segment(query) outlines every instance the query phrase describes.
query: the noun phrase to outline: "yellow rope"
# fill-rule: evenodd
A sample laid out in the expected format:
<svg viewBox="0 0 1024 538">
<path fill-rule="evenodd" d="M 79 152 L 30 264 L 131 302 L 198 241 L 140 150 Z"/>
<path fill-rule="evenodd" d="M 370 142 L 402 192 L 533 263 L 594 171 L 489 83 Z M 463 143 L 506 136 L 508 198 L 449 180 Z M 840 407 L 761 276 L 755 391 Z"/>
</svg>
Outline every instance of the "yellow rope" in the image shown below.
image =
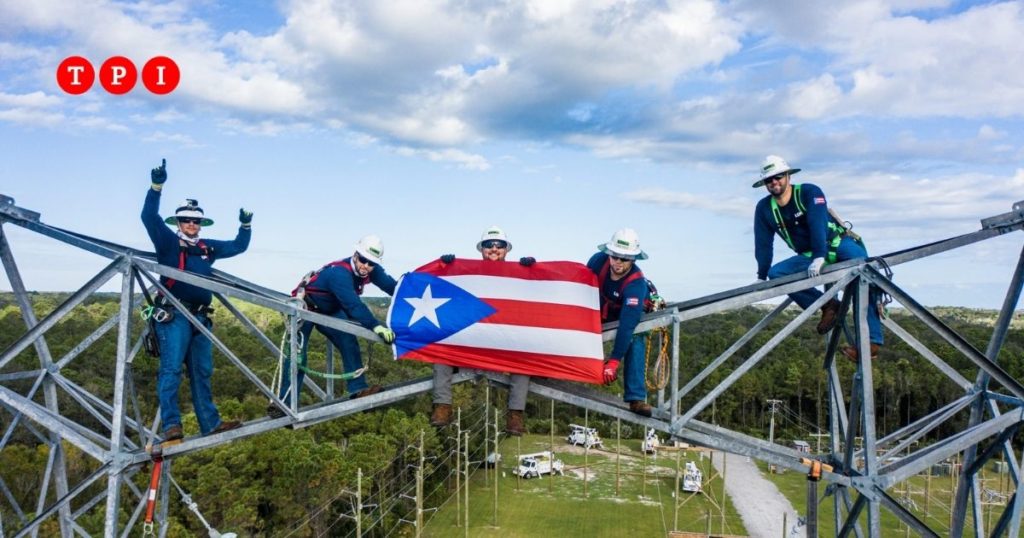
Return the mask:
<svg viewBox="0 0 1024 538">
<path fill-rule="evenodd" d="M 669 377 L 669 361 L 668 352 L 670 337 L 667 327 L 662 327 L 651 331 L 647 333 L 645 362 L 646 368 L 646 385 L 648 390 L 659 390 L 663 389 L 667 386 Z M 652 344 L 656 336 L 660 339 L 659 350 L 652 366 Z"/>
</svg>

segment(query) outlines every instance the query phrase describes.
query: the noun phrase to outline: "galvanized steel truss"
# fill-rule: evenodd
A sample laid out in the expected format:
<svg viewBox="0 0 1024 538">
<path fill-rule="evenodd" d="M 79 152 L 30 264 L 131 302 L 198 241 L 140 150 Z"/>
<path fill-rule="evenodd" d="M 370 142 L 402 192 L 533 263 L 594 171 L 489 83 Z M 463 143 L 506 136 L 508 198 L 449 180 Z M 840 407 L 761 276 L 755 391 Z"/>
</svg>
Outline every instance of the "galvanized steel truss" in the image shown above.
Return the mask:
<svg viewBox="0 0 1024 538">
<path fill-rule="evenodd" d="M 940 535 L 890 494 L 893 486 L 959 453 L 964 458 L 949 535 L 962 536 L 970 509 L 974 535 L 982 536 L 980 468 L 1002 454 L 1016 489 L 989 535 L 1019 537 L 1024 493 L 1021 465 L 1011 442 L 1024 422 L 1024 385 L 996 364 L 1024 283 L 1023 248 L 985 353 L 979 351 L 885 275 L 886 268 L 951 250 L 1024 228 L 1024 202 L 1017 202 L 1011 212 L 982 220 L 979 231 L 874 258 L 836 263 L 814 279 L 796 275 L 673 304 L 644 318 L 637 331 L 672 327 L 670 390 L 659 392 L 653 418 L 638 417 L 611 395 L 571 383 L 533 379 L 532 393 L 666 432 L 678 439 L 763 460 L 777 466 L 803 472 L 809 471 L 799 451 L 698 420 L 715 400 L 760 363 L 828 300 L 842 292 L 842 312 L 853 311 L 850 338 L 863 358 L 846 387 L 834 360 L 844 329 L 830 332 L 821 365 L 827 371 L 830 447 L 816 458 L 834 467 L 823 475 L 835 500 L 833 516 L 838 535 L 881 536 L 880 510 L 887 509 L 921 536 Z M 16 206 L 12 199 L 0 195 L 0 256 L 27 330 L 0 355 L 0 404 L 11 418 L 0 440 L 0 451 L 7 447 L 17 431 L 49 448 L 36 505 L 28 510 L 19 505 L 7 484 L 0 480 L 0 493 L 18 519 L 0 523 L 0 536 L 16 527 L 13 536 L 34 535 L 43 521 L 56 516 L 63 536 L 88 535 L 76 520 L 105 501 L 105 536 L 126 535 L 135 527 L 146 504 L 145 494 L 129 479 L 151 460 L 145 448 L 160 440 L 158 417 L 147 424 L 141 415 L 130 366 L 142 347 L 142 334 L 131 334 L 130 316 L 137 305 L 139 287 L 166 292 L 157 278 L 165 276 L 211 290 L 217 299 L 259 343 L 276 356 L 279 347 L 227 298 L 263 306 L 287 317 L 294 355 L 298 322 L 305 320 L 378 342 L 375 335 L 358 325 L 307 311 L 288 296 L 217 270 L 208 279 L 157 264 L 150 254 L 40 223 L 38 214 Z M 874 387 L 866 323 L 869 286 L 877 286 L 978 368 L 972 382 L 889 317 L 882 320 L 886 328 L 952 381 L 960 391 L 946 405 L 891 432 L 879 431 L 875 419 Z M 188 439 L 163 451 L 168 459 L 288 425 L 302 427 L 392 403 L 432 390 L 431 379 L 410 381 L 358 400 L 337 400 L 330 380 L 322 389 L 307 377 L 306 385 L 321 403 L 303 407 L 285 405 L 247 364 L 184 309 L 179 309 L 260 392 L 286 413 L 283 418 L 254 420 L 233 431 Z M 9 223 L 111 260 L 109 264 L 41 320 L 36 318 L 2 225 Z M 783 301 L 684 384 L 680 374 L 680 323 L 780 297 Z M 53 358 L 44 335 L 106 283 L 118 277 L 121 284 L 119 311 L 63 356 Z M 62 372 L 82 352 L 117 326 L 113 395 L 96 395 Z M 814 305 L 795 316 L 749 356 L 739 357 L 741 350 L 774 323 L 792 302 L 784 295 L 823 284 L 828 290 Z M 965 430 L 915 450 L 916 442 L 961 413 L 969 414 Z M 69 483 L 66 444 L 93 460 L 89 473 L 76 484 Z M 88 424 L 68 420 L 58 404 L 58 392 L 63 392 L 90 416 Z M 135 506 L 126 525 L 117 520 L 122 494 Z M 38 369 L 13 360 L 30 347 L 34 347 Z M 729 364 L 732 372 L 713 387 L 706 383 L 713 371 Z M 159 513 L 166 514 L 169 480 L 164 480 Z M 492 383 L 508 384 L 507 375 L 486 374 Z M 605 326 L 604 340 L 614 339 L 615 323 Z M 88 498 L 97 483 L 105 477 L 106 488 Z M 474 375 L 457 374 L 455 382 L 471 381 Z M 295 387 L 297 369 L 286 372 Z M 681 402 L 686 398 L 697 402 L 684 409 Z"/>
</svg>

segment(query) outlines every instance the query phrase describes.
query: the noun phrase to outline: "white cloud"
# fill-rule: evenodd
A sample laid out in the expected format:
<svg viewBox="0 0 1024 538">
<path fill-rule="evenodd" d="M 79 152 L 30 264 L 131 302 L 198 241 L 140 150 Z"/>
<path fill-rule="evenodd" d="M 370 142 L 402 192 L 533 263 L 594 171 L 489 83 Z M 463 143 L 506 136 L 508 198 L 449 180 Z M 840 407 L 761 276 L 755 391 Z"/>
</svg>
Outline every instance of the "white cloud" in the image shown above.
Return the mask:
<svg viewBox="0 0 1024 538">
<path fill-rule="evenodd" d="M 11 94 L 0 92 L 0 106 L 22 107 L 29 108 L 45 108 L 54 107 L 60 104 L 60 98 L 45 93 L 41 91 L 37 91 L 27 94 Z"/>
<path fill-rule="evenodd" d="M 478 171 L 487 171 L 491 166 L 488 160 L 483 156 L 466 152 L 458 149 L 439 149 L 441 150 L 413 148 L 404 146 L 395 148 L 395 152 L 400 155 L 424 157 L 432 161 L 448 163 L 452 163 L 460 168 Z"/>
<path fill-rule="evenodd" d="M 283 22 L 278 28 L 217 30 L 224 25 L 200 19 L 190 1 L 126 4 L 109 0 L 63 1 L 0 3 L 0 26 L 6 35 L 33 34 L 53 40 L 37 50 L 11 40 L 0 42 L 0 58 L 34 64 L 35 87 L 0 87 L 4 95 L 29 95 L 51 84 L 57 51 L 75 50 L 95 59 L 128 52 L 138 63 L 159 52 L 173 57 L 183 69 L 182 82 L 171 101 L 135 94 L 146 112 L 133 111 L 135 121 L 176 122 L 186 117 L 214 115 L 218 124 L 232 131 L 272 136 L 293 129 L 346 129 L 384 146 L 432 148 L 441 153 L 494 140 L 530 140 L 588 148 L 605 158 L 717 163 L 731 168 L 781 150 L 822 159 L 861 158 L 880 163 L 936 157 L 964 162 L 1007 162 L 1024 151 L 1014 128 L 1024 109 L 1024 71 L 1006 68 L 1024 62 L 1024 9 L 1020 2 L 998 2 L 965 7 L 947 0 L 839 0 L 835 2 L 670 0 L 658 3 L 612 0 L 519 1 L 496 3 L 403 1 L 378 3 L 343 0 L 287 0 L 279 4 Z M 891 122 L 904 119 L 974 121 L 960 132 L 977 132 L 969 140 L 951 130 L 893 139 L 867 121 Z M 118 113 L 80 98 L 46 121 Z"/>
<path fill-rule="evenodd" d="M 186 148 L 193 148 L 202 147 L 192 137 L 186 134 L 178 133 L 166 133 L 161 131 L 157 131 L 147 136 L 143 137 L 143 140 L 147 142 L 162 143 L 167 142 Z"/>
<path fill-rule="evenodd" d="M 25 125 L 52 127 L 60 124 L 67 118 L 61 113 L 57 112 L 41 111 L 37 109 L 25 108 L 12 108 L 10 109 L 0 110 L 0 121 L 3 121 Z"/>
<path fill-rule="evenodd" d="M 1007 133 L 999 130 L 989 125 L 985 124 L 979 128 L 977 136 L 979 140 L 988 141 L 1001 139 L 1006 137 Z"/>
<path fill-rule="evenodd" d="M 803 119 L 814 119 L 830 113 L 839 102 L 842 96 L 842 91 L 835 82 L 831 74 L 825 74 L 814 80 L 793 85 L 790 89 L 786 107 L 791 115 Z"/>
<path fill-rule="evenodd" d="M 705 194 L 697 194 L 686 192 L 676 192 L 661 188 L 643 189 L 626 193 L 624 197 L 628 200 L 636 202 L 653 204 L 681 209 L 693 209 L 702 210 L 714 214 L 738 218 L 746 218 L 752 216 L 753 206 L 746 200 L 733 198 L 724 200 L 717 197 L 710 197 Z"/>
</svg>

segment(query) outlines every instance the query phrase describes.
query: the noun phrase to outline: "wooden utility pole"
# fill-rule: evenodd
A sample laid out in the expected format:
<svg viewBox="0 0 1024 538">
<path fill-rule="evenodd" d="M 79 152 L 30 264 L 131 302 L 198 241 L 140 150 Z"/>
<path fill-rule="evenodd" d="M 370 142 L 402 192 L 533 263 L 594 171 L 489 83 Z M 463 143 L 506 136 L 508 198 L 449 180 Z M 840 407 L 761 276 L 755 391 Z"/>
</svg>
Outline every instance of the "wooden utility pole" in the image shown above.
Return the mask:
<svg viewBox="0 0 1024 538">
<path fill-rule="evenodd" d="M 615 496 L 618 497 L 620 493 L 620 466 L 621 444 L 621 419 L 617 418 L 616 423 L 616 477 Z"/>
<path fill-rule="evenodd" d="M 469 448 L 469 433 L 467 430 L 464 434 L 465 437 L 463 447 L 465 451 L 463 459 L 464 465 L 465 478 L 464 482 L 465 488 L 465 501 L 464 505 L 465 511 L 465 523 L 464 527 L 465 531 L 464 536 L 468 538 L 469 520 Z"/>
<path fill-rule="evenodd" d="M 459 469 L 462 457 L 462 407 L 456 408 L 455 421 L 455 493 L 455 527 L 462 527 L 462 476 L 459 472 Z M 453 484 L 449 482 L 449 488 Z"/>
<path fill-rule="evenodd" d="M 676 457 L 675 482 L 672 496 L 674 508 L 673 530 L 678 530 L 679 491 L 681 491 L 680 484 L 680 459 L 681 451 L 677 447 L 676 452 Z M 710 514 L 708 519 L 709 531 L 710 529 Z"/>
<path fill-rule="evenodd" d="M 642 473 L 641 496 L 642 498 L 646 498 L 646 492 L 647 460 L 648 454 L 644 451 L 642 451 Z"/>
<path fill-rule="evenodd" d="M 485 487 L 489 486 L 489 474 L 486 470 L 486 459 L 488 454 L 489 442 L 489 415 L 488 411 L 490 394 L 489 389 L 489 383 L 485 383 L 485 398 L 484 415 L 485 421 L 483 429 L 484 431 L 483 452 L 485 456 L 485 462 L 484 466 L 485 470 L 484 474 L 485 478 Z M 495 456 L 494 466 L 496 470 L 498 466 L 498 454 L 496 450 L 493 452 Z"/>
<path fill-rule="evenodd" d="M 497 520 L 498 512 L 498 493 L 499 485 L 498 474 L 499 470 L 498 453 L 498 409 L 495 407 L 494 414 L 494 442 L 495 463 L 494 468 L 494 489 L 492 526 L 497 528 L 498 524 Z"/>
<path fill-rule="evenodd" d="M 461 407 L 458 407 L 456 421 L 456 440 L 455 461 L 454 470 L 455 468 L 456 490 L 457 493 L 456 498 L 457 502 L 456 511 L 456 526 L 461 526 L 461 518 L 457 515 L 462 513 L 461 506 L 462 499 L 461 492 L 461 480 L 460 469 L 462 448 L 461 443 L 462 439 L 461 420 Z"/>
<path fill-rule="evenodd" d="M 356 511 L 355 515 L 356 527 L 356 538 L 362 538 L 362 527 L 361 523 L 362 507 L 361 485 L 362 473 L 361 467 L 357 469 L 357 480 L 356 503 Z"/>
<path fill-rule="evenodd" d="M 421 434 L 419 450 L 419 462 L 416 473 L 416 525 L 415 537 L 420 538 L 422 534 L 423 520 L 423 490 L 425 458 L 424 447 L 425 432 L 421 429 Z"/>
<path fill-rule="evenodd" d="M 583 486 L 584 490 L 583 492 L 584 498 L 588 498 L 588 490 L 589 452 L 589 409 L 585 409 L 584 440 L 584 482 Z"/>
<path fill-rule="evenodd" d="M 552 465 L 552 471 L 549 475 L 548 485 L 549 493 L 553 492 L 553 486 L 555 474 L 553 469 L 554 461 L 553 438 L 554 440 L 554 400 L 551 400 L 550 405 L 550 415 L 549 438 L 549 452 L 551 453 Z"/>
<path fill-rule="evenodd" d="M 778 405 L 780 405 L 783 401 L 776 399 L 770 399 L 766 401 L 771 405 L 770 427 L 769 436 L 769 443 L 774 443 L 774 423 L 775 413 Z M 769 469 L 771 473 L 775 473 L 775 468 L 774 464 L 770 464 Z"/>
</svg>

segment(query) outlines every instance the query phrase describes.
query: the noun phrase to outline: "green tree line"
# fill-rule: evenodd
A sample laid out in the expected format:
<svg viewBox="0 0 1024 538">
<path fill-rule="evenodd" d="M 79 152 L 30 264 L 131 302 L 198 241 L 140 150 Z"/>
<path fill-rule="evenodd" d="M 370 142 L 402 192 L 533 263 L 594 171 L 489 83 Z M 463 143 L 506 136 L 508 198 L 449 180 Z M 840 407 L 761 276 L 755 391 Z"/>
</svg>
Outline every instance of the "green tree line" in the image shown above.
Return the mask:
<svg viewBox="0 0 1024 538">
<path fill-rule="evenodd" d="M 429 506 L 438 506 L 449 494 L 452 434 L 429 427 L 430 396 L 422 395 L 387 407 L 296 430 L 277 430 L 173 460 L 173 476 L 199 504 L 204 515 L 216 528 L 253 536 L 342 536 L 354 530 L 351 493 L 358 469 L 364 474 L 363 495 L 393 501 L 364 514 L 365 526 L 378 521 L 370 536 L 384 536 L 411 508 L 411 501 L 397 495 L 413 484 L 421 431 L 428 459 L 425 471 Z M 823 363 L 825 341 L 808 322 L 699 415 L 698 419 L 760 437 L 768 437 L 768 399 L 783 400 L 786 413 L 776 417 L 775 440 L 806 439 L 828 424 Z M 962 391 L 894 335 L 890 334 L 874 371 L 877 424 L 884 431 L 891 431 L 945 403 Z M 763 307 L 749 307 L 685 322 L 680 330 L 681 387 L 768 313 Z M 48 454 L 30 430 L 18 427 L 0 455 L 0 476 L 30 519 L 42 484 Z M 214 395 L 223 417 L 253 420 L 264 416 L 268 400 L 215 349 Z M 57 360 L 119 311 L 117 295 L 96 293 L 46 334 L 47 346 Z M 103 400 L 112 401 L 117 331 L 109 332 L 61 370 L 63 375 Z M 269 384 L 279 359 L 261 344 L 223 307 L 214 313 L 214 333 L 256 374 Z M 386 347 L 362 341 L 371 382 L 389 384 L 429 376 L 430 366 L 415 361 L 394 361 Z M 935 312 L 973 345 L 984 352 L 991 334 L 995 312 L 948 308 Z M 977 369 L 912 315 L 896 310 L 891 315 L 900 325 L 973 382 Z M 728 375 L 799 312 L 790 309 L 682 400 L 688 408 Z M 130 372 L 142 422 L 151 423 L 156 411 L 155 387 L 158 360 L 142 353 L 131 364 Z M 6 349 L 26 332 L 21 313 L 11 294 L 0 294 L 0 349 Z M 1024 335 L 1015 322 L 999 357 L 999 364 L 1017 379 L 1024 379 Z M 455 402 L 473 425 L 482 421 L 484 383 L 455 386 Z M 256 305 L 235 305 L 275 342 L 285 329 L 282 315 Z M 172 492 L 169 536 L 190 536 L 206 531 Z M 527 429 L 538 434 L 550 430 L 550 401 L 531 395 L 527 408 Z M 109 431 L 62 390 L 58 401 L 63 414 L 108 437 Z M 94 461 L 67 445 L 69 478 L 73 485 L 96 470 Z M 583 423 L 582 410 L 557 404 L 554 421 L 557 434 L 565 434 L 568 423 Z M 66 294 L 32 293 L 31 300 L 40 319 L 66 299 Z M 2 373 L 40 368 L 34 348 L 28 347 Z M 318 334 L 310 344 L 310 367 L 325 370 L 326 341 Z M 103 529 L 103 502 L 78 521 L 91 533 Z M 186 435 L 198 435 L 185 382 L 181 395 Z M 932 433 L 931 440 L 953 434 L 966 424 L 966 413 Z M 21 526 L 9 503 L 0 499 L 0 516 L 9 530 Z M 608 437 L 615 432 L 615 421 L 591 414 L 588 420 Z M 840 357 L 838 365 L 847 395 L 855 365 Z M 6 381 L 6 387 L 26 395 L 34 380 Z M 75 507 L 103 491 L 102 480 L 81 495 Z M 124 495 L 121 518 L 125 523 L 134 507 L 133 495 Z M 482 460 L 483 433 L 476 429 L 470 442 Z M 148 468 L 131 478 L 142 490 L 148 485 Z M 371 307 L 383 318 L 387 300 L 370 299 Z M 640 437 L 643 431 L 623 423 L 623 436 Z M 0 414 L 4 431 L 14 416 L 5 408 Z M 133 315 L 132 335 L 138 335 L 144 324 Z M 621 380 L 600 390 L 621 394 Z M 504 405 L 504 396 L 491 391 L 491 404 Z M 303 404 L 315 403 L 306 390 Z M 43 531 L 55 531 L 52 520 Z"/>
</svg>

